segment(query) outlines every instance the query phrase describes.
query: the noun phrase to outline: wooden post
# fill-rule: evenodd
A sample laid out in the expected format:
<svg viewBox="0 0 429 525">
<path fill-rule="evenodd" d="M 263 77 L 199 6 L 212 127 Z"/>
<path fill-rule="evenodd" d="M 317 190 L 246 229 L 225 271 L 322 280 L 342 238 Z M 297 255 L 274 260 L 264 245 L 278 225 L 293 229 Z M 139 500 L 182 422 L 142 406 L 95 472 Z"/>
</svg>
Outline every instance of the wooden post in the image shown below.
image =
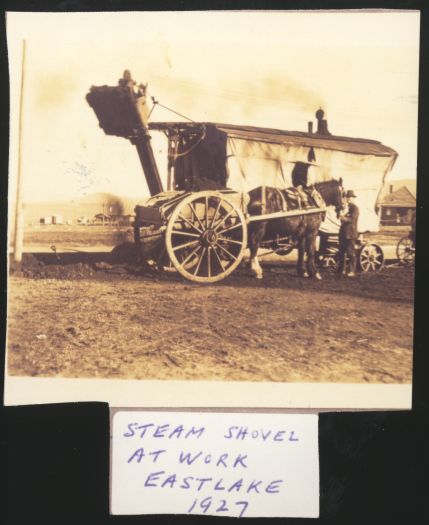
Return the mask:
<svg viewBox="0 0 429 525">
<path fill-rule="evenodd" d="M 21 89 L 20 94 L 19 123 L 18 163 L 17 183 L 16 196 L 15 221 L 14 250 L 14 258 L 17 263 L 22 261 L 24 230 L 24 214 L 22 198 L 22 144 L 23 126 L 22 122 L 23 118 L 23 106 L 24 84 L 25 61 L 26 45 L 26 41 L 23 39 L 22 58 Z"/>
</svg>

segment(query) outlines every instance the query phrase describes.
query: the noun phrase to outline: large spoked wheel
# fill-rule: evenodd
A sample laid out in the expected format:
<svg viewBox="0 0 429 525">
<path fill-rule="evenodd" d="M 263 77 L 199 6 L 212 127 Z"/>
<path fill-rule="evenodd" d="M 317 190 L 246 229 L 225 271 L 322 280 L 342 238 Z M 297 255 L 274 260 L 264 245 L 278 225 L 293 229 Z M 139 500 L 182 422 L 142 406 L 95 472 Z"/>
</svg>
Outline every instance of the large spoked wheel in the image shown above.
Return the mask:
<svg viewBox="0 0 429 525">
<path fill-rule="evenodd" d="M 244 215 L 240 209 L 221 194 L 208 191 L 191 194 L 181 201 L 174 210 L 168 222 L 165 238 L 167 252 L 173 265 L 180 274 L 188 280 L 205 283 L 209 283 L 219 281 L 233 272 L 240 263 L 247 245 L 247 226 Z"/>
<path fill-rule="evenodd" d="M 408 236 L 401 238 L 397 245 L 396 254 L 397 252 L 397 259 L 402 263 L 408 265 L 413 264 L 415 259 L 415 248 L 412 239 Z"/>
<path fill-rule="evenodd" d="M 361 271 L 366 273 L 371 271 L 375 272 L 379 271 L 383 268 L 384 264 L 384 254 L 380 246 L 376 244 L 365 244 L 358 250 L 358 264 Z"/>
</svg>

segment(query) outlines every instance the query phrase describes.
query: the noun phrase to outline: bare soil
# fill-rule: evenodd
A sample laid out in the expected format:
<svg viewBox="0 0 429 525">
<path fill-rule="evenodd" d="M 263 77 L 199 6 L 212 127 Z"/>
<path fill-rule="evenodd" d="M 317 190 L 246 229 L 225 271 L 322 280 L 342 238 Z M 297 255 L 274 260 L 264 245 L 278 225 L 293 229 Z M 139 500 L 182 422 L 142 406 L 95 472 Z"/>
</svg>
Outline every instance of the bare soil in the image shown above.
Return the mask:
<svg viewBox="0 0 429 525">
<path fill-rule="evenodd" d="M 240 268 L 230 277 L 212 286 L 189 283 L 173 272 L 144 271 L 138 266 L 133 246 L 126 244 L 110 253 L 62 254 L 27 254 L 21 266 L 10 266 L 8 328 L 8 370 L 11 375 L 148 379 L 172 379 L 309 382 L 409 383 L 412 375 L 413 303 L 414 272 L 412 267 L 387 267 L 379 273 L 360 274 L 354 279 L 340 278 L 326 271 L 322 282 L 297 278 L 293 264 L 264 263 L 265 277 L 261 282 L 251 277 L 247 268 Z"/>
</svg>

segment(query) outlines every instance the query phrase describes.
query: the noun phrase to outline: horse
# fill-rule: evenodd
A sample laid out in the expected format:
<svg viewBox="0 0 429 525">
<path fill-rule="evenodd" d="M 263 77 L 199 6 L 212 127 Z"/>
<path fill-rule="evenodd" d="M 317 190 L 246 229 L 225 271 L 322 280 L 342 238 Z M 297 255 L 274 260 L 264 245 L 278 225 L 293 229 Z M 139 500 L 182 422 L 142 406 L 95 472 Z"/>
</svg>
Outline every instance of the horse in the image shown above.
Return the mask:
<svg viewBox="0 0 429 525">
<path fill-rule="evenodd" d="M 280 236 L 282 237 L 289 236 L 297 246 L 298 252 L 297 271 L 300 276 L 321 279 L 321 276 L 316 267 L 316 240 L 320 226 L 324 218 L 324 212 L 305 214 L 288 217 L 257 221 L 251 221 L 249 225 L 249 237 L 248 246 L 250 250 L 250 267 L 256 278 L 262 279 L 263 273 L 257 255 L 259 247 L 262 241 L 275 239 Z M 270 187 L 252 189 L 248 194 L 250 199 L 248 206 L 248 212 L 250 216 L 254 216 L 284 211 L 285 207 L 289 210 L 300 209 L 300 203 L 290 198 L 291 191 Z M 313 185 L 323 200 L 326 206 L 334 206 L 338 219 L 343 208 L 343 193 L 342 180 L 332 180 L 320 182 Z M 305 254 L 307 258 L 305 268 Z"/>
</svg>

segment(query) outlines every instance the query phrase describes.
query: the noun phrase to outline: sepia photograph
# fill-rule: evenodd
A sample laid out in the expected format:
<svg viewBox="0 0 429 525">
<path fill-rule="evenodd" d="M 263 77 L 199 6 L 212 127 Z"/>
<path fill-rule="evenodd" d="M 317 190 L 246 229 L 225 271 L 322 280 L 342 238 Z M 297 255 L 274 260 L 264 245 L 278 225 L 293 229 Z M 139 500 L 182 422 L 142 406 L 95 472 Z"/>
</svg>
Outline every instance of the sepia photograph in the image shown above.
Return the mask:
<svg viewBox="0 0 429 525">
<path fill-rule="evenodd" d="M 10 138 L 8 233 L 8 293 L 5 404 L 77 401 L 105 401 L 115 406 L 314 408 L 362 409 L 411 408 L 416 226 L 419 51 L 419 11 L 253 11 L 61 13 L 6 13 L 10 92 Z"/>
</svg>

